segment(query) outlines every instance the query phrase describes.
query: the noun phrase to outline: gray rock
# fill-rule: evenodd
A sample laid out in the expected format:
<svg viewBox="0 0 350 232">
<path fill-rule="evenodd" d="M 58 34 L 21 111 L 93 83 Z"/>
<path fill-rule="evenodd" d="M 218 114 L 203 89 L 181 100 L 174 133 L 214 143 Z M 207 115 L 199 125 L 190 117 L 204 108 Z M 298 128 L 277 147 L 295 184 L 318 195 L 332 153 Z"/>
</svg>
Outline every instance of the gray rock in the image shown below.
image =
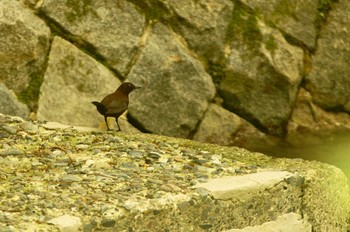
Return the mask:
<svg viewBox="0 0 350 232">
<path fill-rule="evenodd" d="M 117 70 L 124 75 L 127 73 L 129 64 L 133 57 L 136 53 L 140 38 L 142 35 L 145 24 L 145 17 L 136 9 L 134 5 L 125 0 L 117 1 L 95 1 L 83 2 L 79 0 L 68 1 L 64 0 L 48 0 L 44 1 L 40 9 L 48 16 L 57 22 L 66 30 L 78 38 L 86 41 L 94 46 L 98 54 L 102 55 L 110 66 Z"/>
<path fill-rule="evenodd" d="M 229 0 L 201 0 L 197 1 L 175 0 L 167 1 L 169 8 L 173 9 L 175 13 L 181 20 L 177 23 L 175 23 L 175 30 L 185 38 L 191 48 L 204 58 L 214 63 L 220 62 L 224 58 L 225 50 L 226 34 L 234 6 L 233 2 Z"/>
<path fill-rule="evenodd" d="M 350 55 L 349 42 L 350 44 L 350 32 L 347 28 L 347 26 L 350 22 L 350 5 L 348 1 L 340 1 L 336 3 L 331 11 L 327 20 L 327 24 L 323 27 L 318 40 L 318 48 L 315 53 L 313 61 L 313 67 L 310 75 L 306 77 L 307 81 L 307 88 L 311 93 L 314 102 L 327 110 L 335 109 L 336 110 L 344 110 L 349 113 L 350 111 L 350 81 L 349 77 L 350 69 L 349 63 Z"/>
<path fill-rule="evenodd" d="M 9 149 L 8 149 L 0 151 L 0 157 L 11 156 L 15 156 L 24 155 L 25 153 L 24 151 L 16 149 L 11 148 Z"/>
<path fill-rule="evenodd" d="M 155 133 L 183 137 L 187 137 L 194 129 L 208 106 L 208 102 L 214 97 L 215 89 L 214 85 L 210 77 L 204 70 L 199 62 L 189 55 L 190 53 L 183 45 L 174 33 L 167 27 L 157 22 L 151 30 L 139 59 L 131 71 L 128 80 L 143 88 L 131 95 L 129 110 L 130 115 L 147 130 Z"/>
<path fill-rule="evenodd" d="M 11 115 L 20 116 L 18 117 L 28 118 L 29 114 L 29 110 L 27 106 L 23 103 L 19 101 L 13 91 L 9 90 L 6 86 L 1 83 L 0 84 L 0 113 Z"/>
<path fill-rule="evenodd" d="M 254 16 L 247 13 L 241 15 L 237 22 L 236 28 L 240 27 L 246 30 L 251 30 L 249 34 L 245 33 L 234 35 L 231 47 L 231 53 L 228 59 L 228 69 L 226 78 L 221 82 L 219 87 L 221 96 L 224 100 L 224 106 L 231 111 L 236 113 L 260 129 L 267 133 L 274 135 L 280 135 L 284 134 L 286 125 L 292 110 L 293 105 L 301 79 L 301 70 L 303 57 L 303 53 L 302 49 L 288 44 L 280 32 L 265 25 Z"/>
<path fill-rule="evenodd" d="M 16 134 L 17 130 L 17 129 L 16 127 L 5 124 L 4 125 L 0 125 L 0 128 L 6 132 L 13 135 Z"/>
<path fill-rule="evenodd" d="M 316 28 L 316 19 L 319 12 L 318 6 L 319 2 L 318 0 L 307 0 L 309 1 L 299 0 L 290 1 L 272 0 L 268 1 L 268 3 L 264 1 L 252 0 L 242 0 L 242 2 L 262 16 L 265 22 L 270 23 L 274 25 L 279 29 L 290 36 L 298 40 L 303 43 L 311 49 L 314 49 L 316 44 L 316 37 L 317 33 Z"/>
<path fill-rule="evenodd" d="M 89 126 L 96 127 L 99 125 L 99 121 L 103 121 L 103 117 L 97 112 L 96 108 L 90 101 L 101 101 L 104 96 L 114 91 L 119 86 L 120 82 L 109 70 L 95 60 L 78 49 L 70 43 L 59 37 L 55 37 L 51 49 L 48 66 L 41 89 L 41 94 L 39 99 L 37 117 L 40 120 L 54 121 L 66 124 L 81 126 Z"/>
<path fill-rule="evenodd" d="M 104 219 L 101 221 L 101 225 L 104 227 L 114 227 L 116 223 L 116 220 L 110 219 Z"/>
<path fill-rule="evenodd" d="M 67 174 L 67 175 L 62 176 L 62 181 L 67 182 L 78 182 L 82 181 L 82 178 L 80 176 Z"/>
<path fill-rule="evenodd" d="M 79 217 L 77 217 L 69 215 L 62 215 L 64 216 L 57 217 L 52 219 L 48 221 L 48 223 L 56 225 L 60 230 L 62 232 L 77 232 L 81 226 L 82 225 L 81 220 Z"/>
<path fill-rule="evenodd" d="M 242 119 L 236 115 L 229 111 L 224 109 L 217 105 L 211 104 L 205 114 L 193 138 L 193 139 L 198 141 L 205 142 L 214 143 L 224 145 L 228 145 L 232 144 L 232 140 L 236 132 L 238 131 L 242 124 L 243 119 Z"/>
<path fill-rule="evenodd" d="M 128 155 L 134 159 L 139 159 L 143 157 L 144 156 L 144 152 L 135 150 L 130 150 L 132 151 L 128 151 Z"/>
<path fill-rule="evenodd" d="M 24 130 L 28 132 L 34 133 L 38 131 L 39 130 L 38 126 L 37 126 L 30 122 L 24 122 L 20 124 L 20 127 Z"/>
<path fill-rule="evenodd" d="M 334 139 L 339 136 L 338 132 L 343 131 L 350 131 L 350 115 L 345 112 L 330 112 L 321 108 L 312 101 L 313 99 L 310 93 L 303 88 L 302 87 L 299 91 L 288 125 L 288 132 L 286 138 L 289 144 L 291 144 L 296 147 L 307 147 L 319 144 L 323 144 L 331 138 Z"/>
<path fill-rule="evenodd" d="M 20 1 L 2 0 L 0 3 L 0 30 L 1 34 L 0 41 L 0 58 L 1 56 L 0 68 L 1 72 L 0 81 L 10 88 L 16 93 L 23 91 L 28 85 L 32 78 L 42 75 L 43 67 L 49 49 L 50 29 L 46 26 L 45 22 L 38 17 L 31 11 L 24 6 Z"/>
</svg>

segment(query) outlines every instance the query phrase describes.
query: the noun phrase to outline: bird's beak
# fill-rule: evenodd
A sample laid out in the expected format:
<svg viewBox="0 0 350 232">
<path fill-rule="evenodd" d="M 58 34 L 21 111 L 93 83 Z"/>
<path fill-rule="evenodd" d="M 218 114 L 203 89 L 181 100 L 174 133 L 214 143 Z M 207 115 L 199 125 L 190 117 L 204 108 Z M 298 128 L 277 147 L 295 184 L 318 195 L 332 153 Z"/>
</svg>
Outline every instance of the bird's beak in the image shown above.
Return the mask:
<svg viewBox="0 0 350 232">
<path fill-rule="evenodd" d="M 136 87 L 135 88 L 135 89 L 139 89 L 143 88 L 138 86 Z"/>
</svg>

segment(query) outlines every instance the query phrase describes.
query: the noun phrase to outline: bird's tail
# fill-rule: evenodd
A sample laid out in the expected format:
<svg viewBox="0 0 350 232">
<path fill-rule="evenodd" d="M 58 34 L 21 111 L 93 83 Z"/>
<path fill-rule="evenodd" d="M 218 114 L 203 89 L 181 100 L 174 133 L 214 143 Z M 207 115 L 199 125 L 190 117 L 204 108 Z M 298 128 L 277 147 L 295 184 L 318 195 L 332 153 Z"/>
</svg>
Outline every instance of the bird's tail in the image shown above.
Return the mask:
<svg viewBox="0 0 350 232">
<path fill-rule="evenodd" d="M 93 104 L 97 107 L 98 112 L 103 115 L 104 115 L 105 111 L 106 113 L 106 108 L 102 103 L 95 101 L 91 102 Z"/>
</svg>

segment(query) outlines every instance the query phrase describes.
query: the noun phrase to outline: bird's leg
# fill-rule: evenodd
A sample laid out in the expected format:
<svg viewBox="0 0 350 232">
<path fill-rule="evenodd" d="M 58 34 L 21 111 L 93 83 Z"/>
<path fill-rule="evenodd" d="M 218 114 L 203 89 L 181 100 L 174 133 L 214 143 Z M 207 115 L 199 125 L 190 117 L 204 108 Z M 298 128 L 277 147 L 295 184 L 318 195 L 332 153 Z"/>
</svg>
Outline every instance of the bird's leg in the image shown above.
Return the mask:
<svg viewBox="0 0 350 232">
<path fill-rule="evenodd" d="M 105 121 L 107 128 L 108 132 L 110 129 L 108 125 L 107 118 L 105 115 L 104 119 L 105 117 Z"/>
<path fill-rule="evenodd" d="M 116 118 L 116 122 L 118 127 L 118 131 L 121 131 L 118 121 L 118 118 Z"/>
</svg>

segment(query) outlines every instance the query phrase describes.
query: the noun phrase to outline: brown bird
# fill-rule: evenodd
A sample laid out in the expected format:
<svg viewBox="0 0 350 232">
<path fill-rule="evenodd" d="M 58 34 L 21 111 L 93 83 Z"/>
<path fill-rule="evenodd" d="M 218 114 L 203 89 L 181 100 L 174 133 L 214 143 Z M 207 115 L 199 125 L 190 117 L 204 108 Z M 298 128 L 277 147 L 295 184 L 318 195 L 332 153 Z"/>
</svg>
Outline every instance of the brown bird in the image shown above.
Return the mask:
<svg viewBox="0 0 350 232">
<path fill-rule="evenodd" d="M 128 106 L 129 102 L 129 96 L 128 98 L 129 93 L 136 89 L 140 87 L 135 87 L 132 83 L 126 82 L 121 84 L 117 90 L 113 93 L 107 95 L 101 102 L 94 101 L 91 103 L 96 106 L 99 113 L 104 116 L 105 122 L 108 130 L 110 130 L 109 125 L 108 127 L 107 117 L 114 117 L 118 126 L 118 131 L 121 131 L 118 121 L 119 116 L 121 116 L 126 110 Z"/>
</svg>

